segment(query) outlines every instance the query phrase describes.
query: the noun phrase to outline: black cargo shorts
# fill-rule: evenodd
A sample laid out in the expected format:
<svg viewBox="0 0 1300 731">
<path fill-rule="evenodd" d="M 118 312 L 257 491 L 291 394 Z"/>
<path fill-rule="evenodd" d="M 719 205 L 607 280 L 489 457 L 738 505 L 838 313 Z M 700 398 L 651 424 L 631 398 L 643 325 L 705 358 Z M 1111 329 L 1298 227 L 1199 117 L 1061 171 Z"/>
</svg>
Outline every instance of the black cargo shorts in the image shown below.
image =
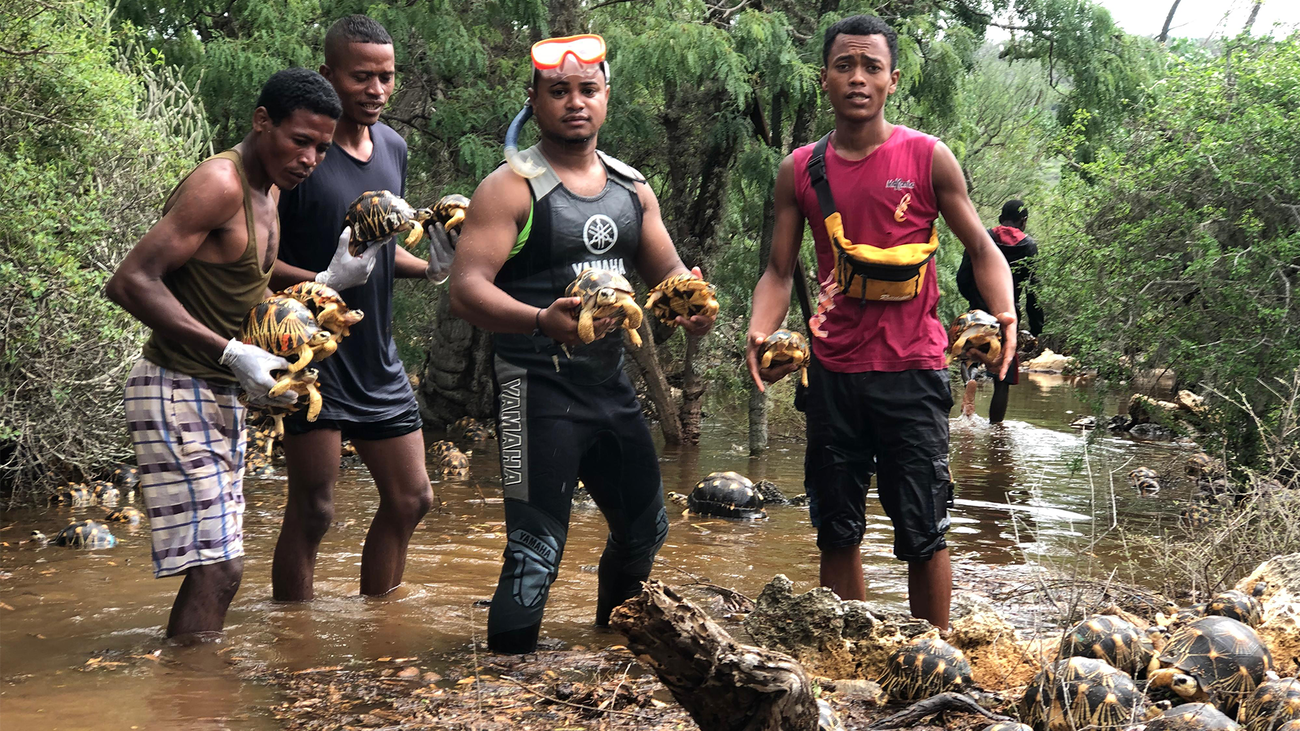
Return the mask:
<svg viewBox="0 0 1300 731">
<path fill-rule="evenodd" d="M 953 488 L 950 474 L 948 416 L 953 403 L 947 370 L 912 370 L 893 372 L 838 373 L 826 370 L 814 359 L 809 370 L 809 386 L 803 405 L 807 420 L 807 447 L 805 461 L 805 489 L 809 497 L 811 521 L 818 531 L 817 542 L 820 549 L 846 548 L 861 543 L 865 532 L 865 501 L 871 474 L 876 474 L 878 498 L 894 526 L 894 553 L 899 560 L 924 561 L 946 546 L 945 535 L 949 527 L 948 508 L 952 506 Z"/>
</svg>

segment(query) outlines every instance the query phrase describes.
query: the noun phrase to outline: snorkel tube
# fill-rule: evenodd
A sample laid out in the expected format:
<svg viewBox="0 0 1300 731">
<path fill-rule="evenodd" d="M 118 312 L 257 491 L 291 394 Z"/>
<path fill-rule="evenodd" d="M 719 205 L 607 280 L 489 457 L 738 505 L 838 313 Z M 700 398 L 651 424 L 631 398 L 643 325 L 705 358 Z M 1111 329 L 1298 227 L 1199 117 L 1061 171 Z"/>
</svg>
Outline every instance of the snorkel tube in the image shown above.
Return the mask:
<svg viewBox="0 0 1300 731">
<path fill-rule="evenodd" d="M 519 135 L 524 125 L 533 114 L 532 104 L 525 104 L 509 126 L 505 138 L 505 160 L 515 173 L 527 179 L 532 179 L 542 174 L 546 170 L 532 160 L 519 154 L 518 141 Z"/>
</svg>

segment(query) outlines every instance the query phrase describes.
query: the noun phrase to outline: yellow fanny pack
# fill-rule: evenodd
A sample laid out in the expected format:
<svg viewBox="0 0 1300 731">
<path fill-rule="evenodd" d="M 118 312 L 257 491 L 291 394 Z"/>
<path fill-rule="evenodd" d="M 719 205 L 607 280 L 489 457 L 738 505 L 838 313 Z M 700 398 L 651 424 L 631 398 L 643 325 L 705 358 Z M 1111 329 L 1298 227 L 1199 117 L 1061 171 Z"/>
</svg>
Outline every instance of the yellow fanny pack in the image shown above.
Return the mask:
<svg viewBox="0 0 1300 731">
<path fill-rule="evenodd" d="M 815 144 L 807 165 L 811 186 L 816 194 L 835 258 L 834 269 L 836 284 L 844 295 L 866 301 L 908 301 L 916 297 L 924 283 L 928 265 L 935 255 L 938 245 L 937 230 L 932 227 L 929 241 L 921 243 L 908 243 L 886 248 L 850 242 L 844 234 L 841 215 L 837 209 L 825 171 L 825 155 L 829 140 L 829 133 Z"/>
</svg>

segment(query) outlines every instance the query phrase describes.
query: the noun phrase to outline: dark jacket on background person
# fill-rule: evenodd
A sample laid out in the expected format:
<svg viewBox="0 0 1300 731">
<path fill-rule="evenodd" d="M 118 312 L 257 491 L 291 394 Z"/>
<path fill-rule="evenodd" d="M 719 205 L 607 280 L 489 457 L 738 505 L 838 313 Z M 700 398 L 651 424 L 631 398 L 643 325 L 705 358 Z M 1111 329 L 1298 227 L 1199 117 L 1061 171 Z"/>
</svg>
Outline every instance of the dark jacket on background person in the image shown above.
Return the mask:
<svg viewBox="0 0 1300 731">
<path fill-rule="evenodd" d="M 1013 299 L 1015 303 L 1017 319 L 1034 334 L 1041 334 L 1044 319 L 1044 315 L 1037 298 L 1035 277 L 1032 259 L 1037 253 L 1038 249 L 1036 242 L 1024 232 L 1012 226 L 1000 225 L 988 230 L 989 235 L 1010 266 L 1013 277 Z M 968 254 L 964 253 L 956 275 L 956 281 L 959 291 L 969 302 L 972 309 L 990 310 L 976 286 L 973 268 Z M 1019 303 L 1023 284 L 1027 324 L 1022 317 Z"/>
</svg>

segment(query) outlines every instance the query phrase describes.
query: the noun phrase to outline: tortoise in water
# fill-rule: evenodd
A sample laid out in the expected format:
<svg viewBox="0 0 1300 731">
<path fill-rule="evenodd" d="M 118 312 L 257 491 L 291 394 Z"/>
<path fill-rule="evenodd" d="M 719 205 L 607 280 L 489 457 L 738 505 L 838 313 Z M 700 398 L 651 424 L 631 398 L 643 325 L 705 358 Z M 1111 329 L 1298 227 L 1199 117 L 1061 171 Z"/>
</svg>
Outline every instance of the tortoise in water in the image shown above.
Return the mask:
<svg viewBox="0 0 1300 731">
<path fill-rule="evenodd" d="M 143 514 L 139 509 L 132 507 L 121 507 L 110 512 L 106 515 L 105 520 L 111 522 L 124 522 L 133 525 L 138 525 L 141 521 Z"/>
<path fill-rule="evenodd" d="M 119 464 L 114 469 L 110 475 L 110 480 L 116 484 L 119 488 L 132 489 L 138 485 L 139 479 L 138 469 L 135 465 Z"/>
<path fill-rule="evenodd" d="M 882 688 L 893 700 L 919 700 L 948 691 L 965 692 L 974 686 L 971 667 L 961 651 L 940 639 L 923 638 L 895 650 L 887 662 L 885 671 L 879 682 Z"/>
<path fill-rule="evenodd" d="M 688 507 L 689 503 L 689 496 L 676 492 L 669 491 L 667 495 L 669 502 L 682 507 Z"/>
<path fill-rule="evenodd" d="M 750 480 L 734 472 L 715 472 L 708 475 L 698 483 L 688 497 L 687 505 L 690 512 L 700 515 L 742 519 L 765 519 L 767 515 L 762 506 L 762 501 Z"/>
<path fill-rule="evenodd" d="M 474 442 L 484 441 L 491 437 L 492 431 L 488 425 L 469 416 L 465 416 L 455 422 L 449 429 L 448 434 L 454 438 Z"/>
<path fill-rule="evenodd" d="M 29 535 L 28 543 L 34 544 L 38 546 L 44 546 L 48 544 L 49 540 L 45 534 L 38 530 L 33 530 Z"/>
<path fill-rule="evenodd" d="M 1237 731 L 1242 727 L 1210 703 L 1189 703 L 1169 709 L 1146 723 L 1146 731 Z"/>
<path fill-rule="evenodd" d="M 715 286 L 691 273 L 687 272 L 668 277 L 657 285 L 649 292 L 645 306 L 647 310 L 664 324 L 673 327 L 677 325 L 676 318 L 680 316 L 688 319 L 693 316 L 698 315 L 709 317 L 716 316 L 719 309 Z"/>
<path fill-rule="evenodd" d="M 1300 681 L 1295 678 L 1280 678 L 1275 674 L 1270 672 L 1266 681 L 1260 684 L 1242 704 L 1238 719 L 1244 726 L 1247 731 L 1273 731 L 1284 724 L 1300 721 Z"/>
<path fill-rule="evenodd" d="M 349 205 L 344 220 L 345 227 L 352 227 L 348 252 L 357 257 L 373 244 L 406 231 L 402 244 L 409 249 L 419 242 L 423 235 L 423 223 L 435 216 L 431 209 L 415 209 L 401 197 L 387 190 L 364 192 Z"/>
<path fill-rule="evenodd" d="M 1152 469 L 1148 467 L 1140 467 L 1131 471 L 1128 475 L 1128 480 L 1130 485 L 1142 493 L 1149 494 L 1159 492 L 1161 488 L 1159 481 L 1159 475 Z"/>
<path fill-rule="evenodd" d="M 248 477 L 258 479 L 266 479 L 276 476 L 276 469 L 271 464 L 262 464 L 252 468 L 246 474 Z"/>
<path fill-rule="evenodd" d="M 458 449 L 453 448 L 443 455 L 439 462 L 439 470 L 442 475 L 448 477 L 463 477 L 467 475 L 469 470 L 469 462 L 467 456 Z"/>
<path fill-rule="evenodd" d="M 783 329 L 774 332 L 764 340 L 760 366 L 765 369 L 770 367 L 774 364 L 779 365 L 787 363 L 793 363 L 798 367 L 801 377 L 801 382 L 804 387 L 808 387 L 807 366 L 810 356 L 808 343 L 802 334 Z"/>
<path fill-rule="evenodd" d="M 950 346 L 949 357 L 964 361 L 970 360 L 966 350 L 975 349 L 985 354 L 988 363 L 996 363 L 1001 356 L 1001 326 L 995 317 L 981 310 L 971 310 L 955 319 L 948 331 Z"/>
<path fill-rule="evenodd" d="M 1215 595 L 1205 607 L 1205 615 L 1210 616 L 1224 616 L 1238 621 L 1256 629 L 1262 622 L 1263 608 L 1261 602 L 1255 597 L 1236 590 L 1228 590 Z"/>
<path fill-rule="evenodd" d="M 92 482 L 89 488 L 95 501 L 103 505 L 113 506 L 120 500 L 120 492 L 116 486 L 111 482 L 104 480 L 97 480 Z"/>
<path fill-rule="evenodd" d="M 1180 702 L 1211 702 L 1229 715 L 1235 714 L 1241 702 L 1253 692 L 1273 665 L 1271 654 L 1254 630 L 1239 621 L 1220 616 L 1207 616 L 1175 630 L 1159 656 L 1160 669 L 1149 673 L 1148 693 L 1153 699 Z"/>
<path fill-rule="evenodd" d="M 588 268 L 582 271 L 566 290 L 566 296 L 582 298 L 579 308 L 578 334 L 583 343 L 590 343 L 596 340 L 594 325 L 596 319 L 610 317 L 621 317 L 623 326 L 635 347 L 641 346 L 641 339 L 636 331 L 642 320 L 642 312 L 635 302 L 632 286 L 623 276 L 608 270 Z"/>
<path fill-rule="evenodd" d="M 1101 730 L 1122 728 L 1143 715 L 1145 700 L 1130 677 L 1101 660 L 1077 657 L 1057 661 L 1041 670 L 1028 687 L 1020 703 L 1020 717 L 1037 731 L 1069 731 L 1091 727 Z"/>
<path fill-rule="evenodd" d="M 1058 658 L 1081 657 L 1101 660 L 1135 678 L 1144 678 L 1148 671 L 1158 667 L 1156 650 L 1150 639 L 1131 623 L 1119 617 L 1108 615 L 1095 615 L 1075 625 L 1064 634 L 1058 653 Z"/>
<path fill-rule="evenodd" d="M 54 539 L 57 545 L 74 547 L 95 549 L 110 548 L 116 545 L 117 541 L 105 525 L 92 520 L 88 520 L 71 524 L 59 532 Z"/>
<path fill-rule="evenodd" d="M 774 482 L 767 480 L 761 480 L 753 484 L 754 488 L 759 495 L 764 505 L 784 505 L 789 503 L 789 501 Z"/>
<path fill-rule="evenodd" d="M 434 459 L 440 461 L 442 457 L 451 451 L 456 451 L 457 448 L 454 442 L 446 440 L 440 440 L 433 443 L 428 449 L 430 456 Z"/>
<path fill-rule="evenodd" d="M 1215 458 L 1204 452 L 1198 452 L 1188 457 L 1186 469 L 1187 476 L 1196 479 L 1208 479 L 1223 473 L 1221 466 Z"/>
<path fill-rule="evenodd" d="M 296 300 L 308 308 L 315 317 L 317 324 L 333 333 L 335 341 L 350 335 L 350 327 L 360 322 L 365 316 L 361 310 L 350 310 L 337 291 L 325 285 L 313 281 L 298 283 L 281 291 L 280 295 Z"/>
<path fill-rule="evenodd" d="M 90 492 L 84 485 L 74 483 L 65 485 L 58 490 L 50 499 L 51 504 L 63 504 L 73 506 L 82 506 L 87 505 L 92 501 L 92 496 Z"/>
</svg>

